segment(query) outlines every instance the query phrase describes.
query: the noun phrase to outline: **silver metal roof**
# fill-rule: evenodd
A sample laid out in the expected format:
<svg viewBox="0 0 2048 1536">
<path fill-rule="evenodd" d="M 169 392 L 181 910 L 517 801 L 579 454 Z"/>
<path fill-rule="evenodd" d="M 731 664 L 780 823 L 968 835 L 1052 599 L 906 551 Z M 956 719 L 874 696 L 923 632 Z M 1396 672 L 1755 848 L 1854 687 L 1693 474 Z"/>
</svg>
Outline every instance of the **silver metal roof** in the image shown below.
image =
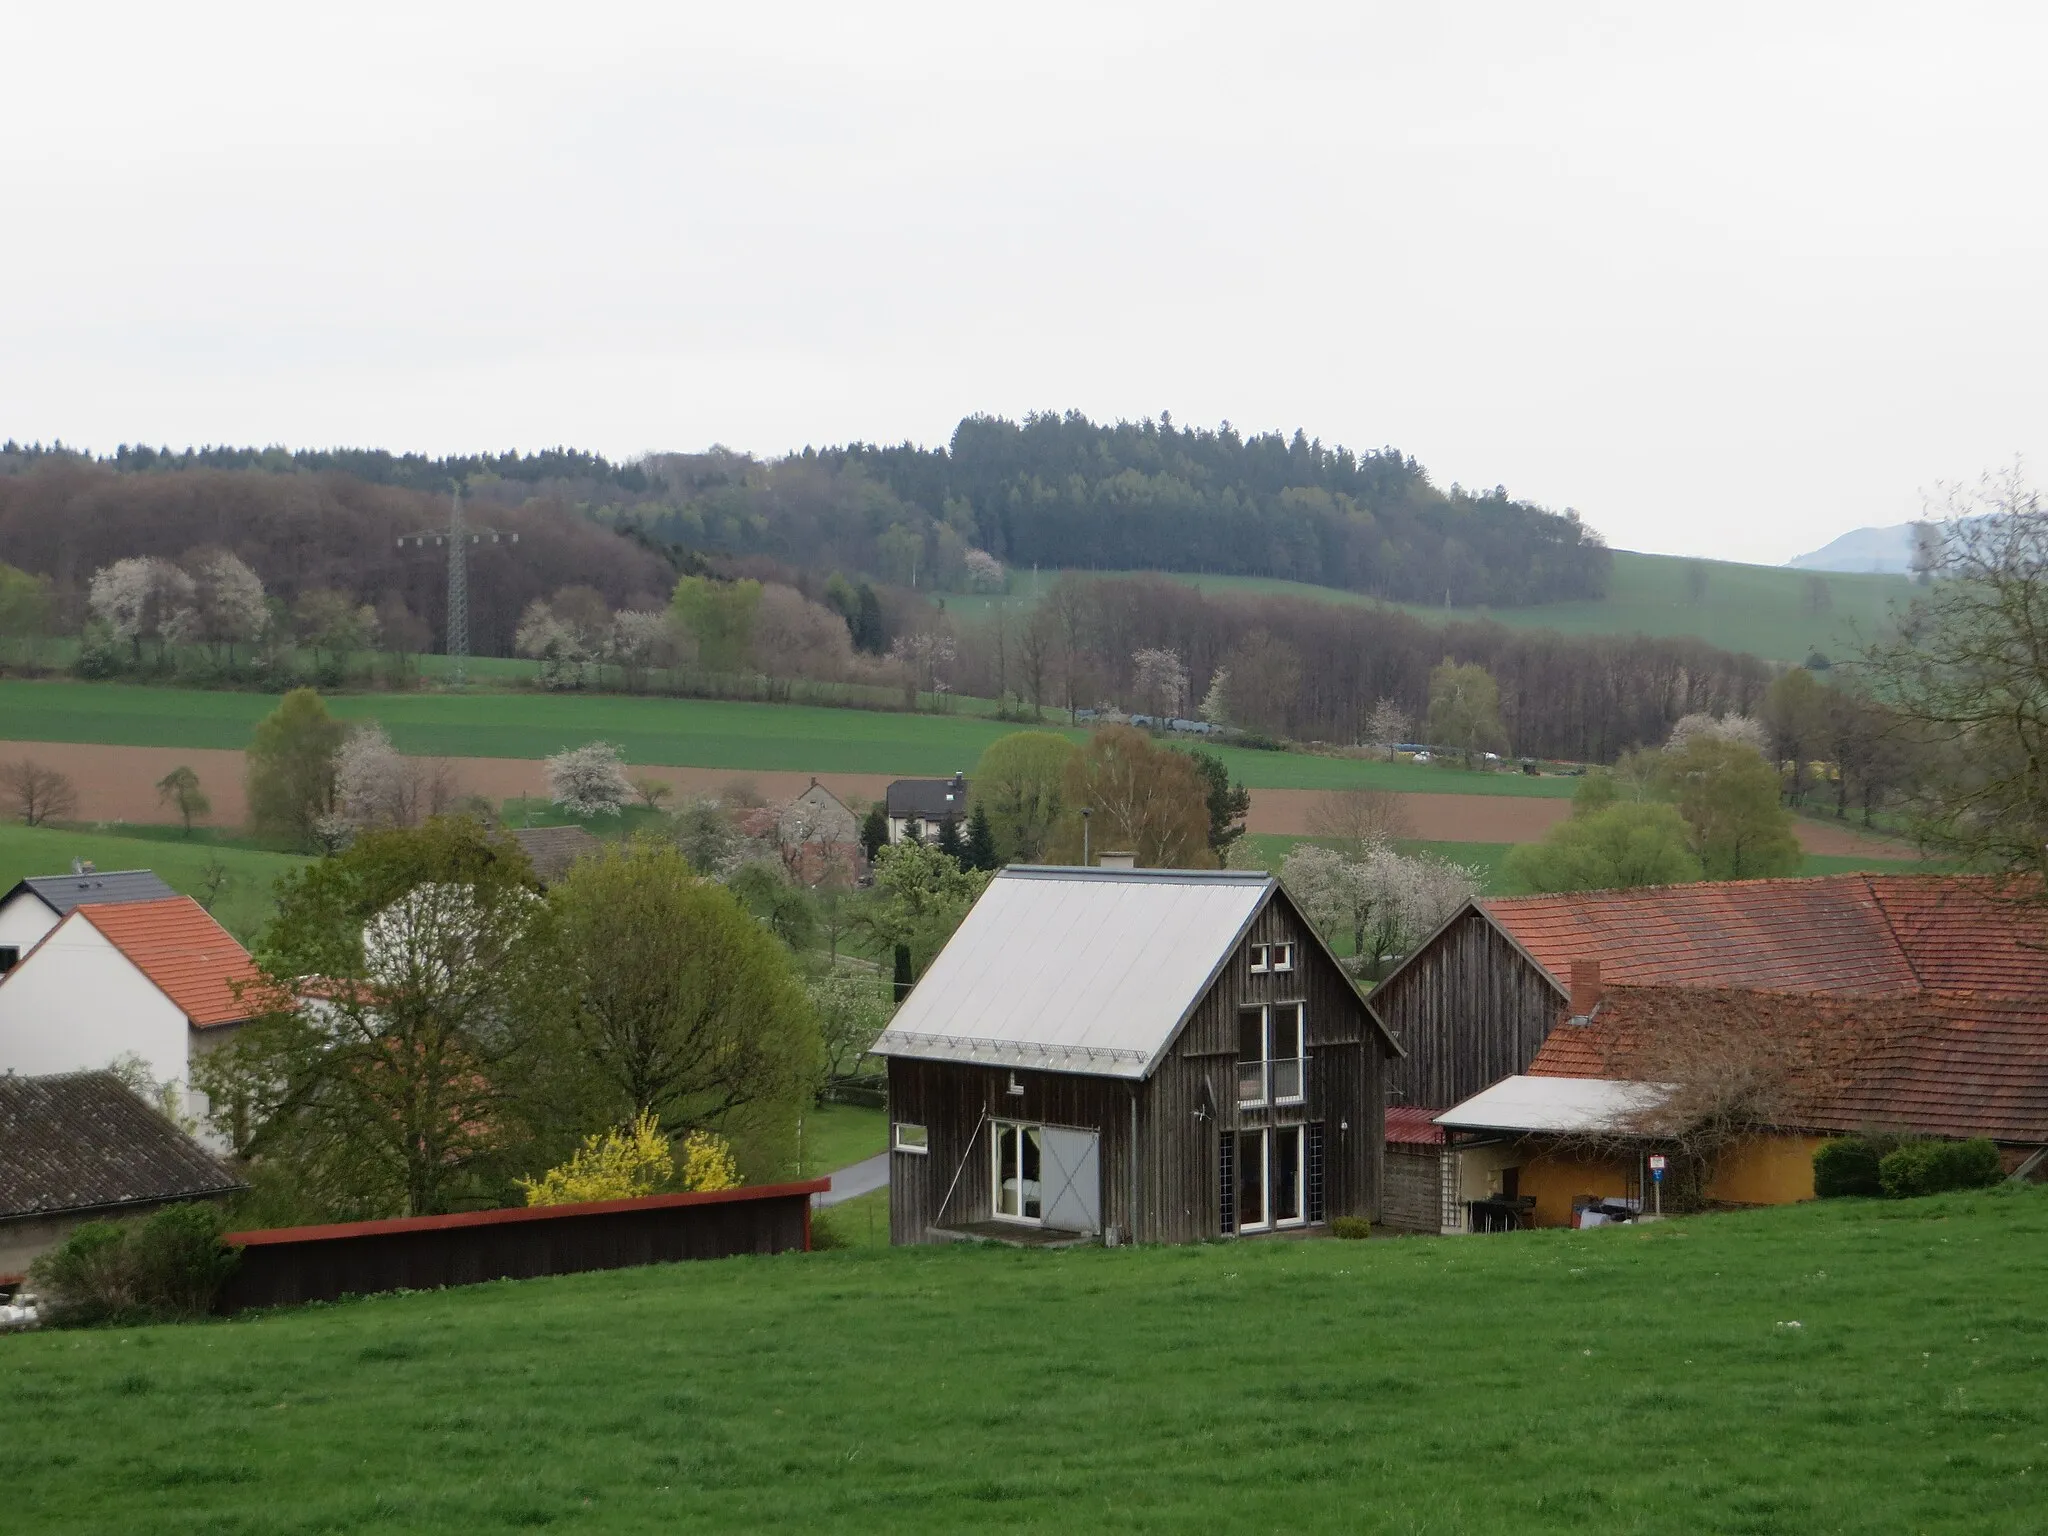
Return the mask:
<svg viewBox="0 0 2048 1536">
<path fill-rule="evenodd" d="M 998 874 L 873 1047 L 876 1054 L 1141 1079 L 1148 1075 L 1277 883 L 1261 873 L 1014 867 Z"/>
<path fill-rule="evenodd" d="M 1434 1118 L 1435 1124 L 1452 1129 L 1593 1134 L 1628 1132 L 1638 1117 L 1662 1104 L 1672 1092 L 1670 1085 L 1600 1079 L 1520 1075 L 1508 1077 Z"/>
</svg>

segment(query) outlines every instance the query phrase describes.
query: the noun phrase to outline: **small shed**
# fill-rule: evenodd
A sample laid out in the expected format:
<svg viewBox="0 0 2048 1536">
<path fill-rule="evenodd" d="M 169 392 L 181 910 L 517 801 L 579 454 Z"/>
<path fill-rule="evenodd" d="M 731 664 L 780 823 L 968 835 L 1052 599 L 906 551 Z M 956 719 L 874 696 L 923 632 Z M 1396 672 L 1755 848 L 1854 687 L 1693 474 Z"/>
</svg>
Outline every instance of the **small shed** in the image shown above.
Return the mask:
<svg viewBox="0 0 2048 1536">
<path fill-rule="evenodd" d="M 1314 1230 L 1337 1216 L 1377 1217 L 1380 1207 L 1385 1062 L 1399 1050 L 1371 1017 L 1356 990 L 1277 882 L 1262 873 L 1015 867 L 999 873 L 875 1044 L 889 1066 L 892 1242 L 923 1243 L 964 1235 L 1038 1241 L 1174 1242 Z"/>
<path fill-rule="evenodd" d="M 35 1258 L 59 1245 L 72 1229 L 86 1221 L 146 1214 L 172 1202 L 224 1198 L 244 1187 L 239 1178 L 108 1072 L 86 1072 L 32 1077 L 0 1073 L 0 1278 L 18 1278 Z"/>
</svg>

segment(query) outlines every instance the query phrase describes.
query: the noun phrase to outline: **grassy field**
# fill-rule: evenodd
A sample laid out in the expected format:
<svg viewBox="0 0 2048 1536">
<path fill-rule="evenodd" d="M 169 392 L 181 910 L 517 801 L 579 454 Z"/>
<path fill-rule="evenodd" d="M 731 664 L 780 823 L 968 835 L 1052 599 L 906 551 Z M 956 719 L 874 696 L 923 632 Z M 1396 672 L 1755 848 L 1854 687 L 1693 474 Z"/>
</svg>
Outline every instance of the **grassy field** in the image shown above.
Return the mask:
<svg viewBox="0 0 2048 1536">
<path fill-rule="evenodd" d="M 814 1177 L 854 1164 L 885 1150 L 888 1138 L 888 1118 L 885 1111 L 852 1105 L 828 1104 L 813 1106 L 803 1116 L 803 1177 Z"/>
<path fill-rule="evenodd" d="M 1781 1533 L 2038 1532 L 2048 1467 L 2048 1325 L 2039 1306 L 2039 1256 L 2048 1242 L 2048 1191 L 2036 1189 L 1905 1202 L 1837 1202 L 1633 1228 L 1442 1240 L 1244 1242 L 1177 1249 L 847 1251 L 663 1267 L 369 1300 L 213 1324 L 0 1338 L 0 1400 L 11 1408 L 0 1454 L 10 1529 L 38 1533 L 889 1530 Z"/>
<path fill-rule="evenodd" d="M 298 857 L 243 847 L 163 837 L 137 837 L 0 823 L 0 892 L 25 876 L 65 873 L 74 857 L 92 861 L 101 870 L 152 869 L 177 891 L 205 899 L 205 869 L 216 856 L 230 877 L 212 910 L 216 920 L 247 944 L 271 915 L 271 887 L 278 876 L 304 862 Z"/>
<path fill-rule="evenodd" d="M 1906 576 L 1825 573 L 1827 608 L 1815 613 L 1810 604 L 1814 573 L 1790 569 L 1615 551 L 1610 591 L 1604 600 L 1507 609 L 1479 609 L 1394 605 L 1425 619 L 1490 618 L 1512 627 L 1553 629 L 1568 634 L 1615 633 L 1697 637 L 1731 650 L 1752 652 L 1774 661 L 1801 662 L 1816 649 L 1836 661 L 1876 634 L 1892 605 L 1907 601 L 1913 589 Z M 1364 594 L 1276 579 L 1173 573 L 1171 577 L 1211 592 L 1286 595 L 1325 601 L 1376 603 Z M 1015 573 L 1016 591 L 1003 597 L 947 597 L 948 609 L 969 615 L 1005 601 L 1025 606 L 1058 572 Z M 1693 568 L 1704 574 L 1704 587 L 1693 597 Z"/>
<path fill-rule="evenodd" d="M 422 756 L 535 758 L 598 738 L 619 744 L 632 764 L 661 764 L 737 770 L 935 775 L 970 769 L 989 742 L 1022 727 L 969 715 L 916 715 L 806 706 L 596 695 L 424 694 L 339 695 L 328 701 L 338 717 L 381 721 L 401 751 Z M 254 726 L 278 701 L 265 695 L 119 684 L 0 680 L 0 739 L 118 745 L 238 749 L 246 747 Z M 1400 790 L 1569 797 L 1575 780 L 1222 748 L 1217 750 L 1240 781 L 1254 788 L 1334 788 L 1365 784 Z"/>
</svg>

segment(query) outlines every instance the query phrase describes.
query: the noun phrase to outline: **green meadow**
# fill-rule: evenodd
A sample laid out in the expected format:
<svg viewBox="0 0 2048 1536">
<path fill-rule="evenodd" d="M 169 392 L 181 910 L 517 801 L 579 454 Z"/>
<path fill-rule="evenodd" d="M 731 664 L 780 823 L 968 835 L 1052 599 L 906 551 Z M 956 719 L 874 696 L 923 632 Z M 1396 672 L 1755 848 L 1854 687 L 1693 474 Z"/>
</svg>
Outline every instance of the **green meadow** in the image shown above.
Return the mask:
<svg viewBox="0 0 2048 1536">
<path fill-rule="evenodd" d="M 1784 1536 L 2039 1532 L 2048 1462 L 2048 1328 L 2038 1297 L 2048 1189 L 2003 1190 L 1909 1202 L 1841 1201 L 1594 1231 L 1441 1239 L 1231 1241 L 1178 1249 L 847 1248 L 382 1297 L 203 1324 L 0 1337 L 0 1468 L 10 1530 L 46 1536 L 211 1533 L 922 1531 L 1325 1531 Z"/>
<path fill-rule="evenodd" d="M 328 704 L 343 719 L 381 721 L 399 750 L 420 756 L 536 758 L 598 738 L 619 744 L 630 763 L 745 770 L 933 776 L 971 769 L 988 743 L 1023 726 L 966 714 L 912 714 L 811 706 L 590 694 L 495 693 L 482 691 L 335 695 Z M 115 745 L 241 749 L 277 699 L 260 694 L 107 683 L 0 680 L 0 741 L 52 741 Z M 1467 771 L 1453 766 L 1388 763 L 1224 747 L 1215 749 L 1240 781 L 1254 788 L 1339 788 L 1363 784 L 1401 790 L 1569 797 L 1574 780 Z"/>
<path fill-rule="evenodd" d="M 212 915 L 243 942 L 252 940 L 272 913 L 271 889 L 278 876 L 304 862 L 300 857 L 240 846 L 176 837 L 136 837 L 96 831 L 0 823 L 0 893 L 27 876 L 66 873 L 75 857 L 92 861 L 100 871 L 151 869 L 179 892 L 207 901 L 208 866 L 217 860 L 227 879 L 213 898 Z"/>
<path fill-rule="evenodd" d="M 1641 634 L 1656 637 L 1693 636 L 1733 651 L 1746 651 L 1777 662 L 1802 663 L 1816 649 L 1832 661 L 1846 658 L 1882 630 L 1893 607 L 1909 601 L 1913 588 L 1908 578 L 1894 575 L 1815 573 L 1784 568 L 1615 551 L 1610 591 L 1603 600 L 1496 609 L 1387 604 L 1425 619 L 1490 619 L 1515 628 L 1549 629 L 1568 634 Z M 1155 572 L 1213 593 L 1293 596 L 1316 601 L 1377 604 L 1379 600 L 1354 592 L 1277 579 Z M 1060 573 L 1019 571 L 1013 574 L 1013 592 L 1004 597 L 949 596 L 945 601 L 950 610 L 972 615 L 1004 601 L 1023 607 Z M 1098 573 L 1125 576 L 1146 573 Z"/>
</svg>

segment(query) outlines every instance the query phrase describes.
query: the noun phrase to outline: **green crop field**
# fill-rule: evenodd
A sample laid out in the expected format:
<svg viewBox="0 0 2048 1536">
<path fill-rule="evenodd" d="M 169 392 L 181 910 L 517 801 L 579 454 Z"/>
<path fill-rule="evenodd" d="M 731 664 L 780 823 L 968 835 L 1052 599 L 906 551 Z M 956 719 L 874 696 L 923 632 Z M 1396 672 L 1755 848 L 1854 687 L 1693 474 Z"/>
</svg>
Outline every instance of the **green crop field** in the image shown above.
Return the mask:
<svg viewBox="0 0 2048 1536">
<path fill-rule="evenodd" d="M 10 1530 L 58 1536 L 106 1533 L 875 1530 L 1783 1533 L 2038 1532 L 2048 1465 L 2048 1328 L 2039 1303 L 2039 1256 L 2048 1245 L 2048 1190 L 2006 1190 L 1909 1202 L 1844 1201 L 1614 1229 L 1455 1239 L 1244 1241 L 1175 1249 L 1028 1251 L 972 1246 L 748 1258 L 386 1297 L 217 1323 L 0 1337 L 0 1469 Z"/>
<path fill-rule="evenodd" d="M 271 888 L 279 875 L 305 862 L 297 857 L 242 847 L 156 837 L 133 837 L 98 832 L 0 823 L 0 892 L 26 876 L 65 873 L 75 857 L 90 860 L 101 870 L 152 869 L 177 891 L 205 899 L 205 868 L 217 857 L 229 877 L 212 910 L 216 920 L 247 944 L 268 920 L 272 907 Z"/>
<path fill-rule="evenodd" d="M 990 741 L 1023 727 L 965 714 L 908 714 L 805 706 L 604 695 L 483 692 L 339 695 L 328 701 L 338 717 L 381 721 L 401 751 L 425 756 L 534 758 L 600 738 L 621 745 L 630 763 L 741 770 L 932 775 L 969 770 Z M 278 701 L 266 695 L 123 684 L 0 680 L 0 740 L 236 749 L 245 748 L 255 725 Z M 1241 782 L 1256 788 L 1335 788 L 1366 784 L 1389 789 L 1570 797 L 1574 780 L 1466 771 L 1449 766 L 1375 762 L 1227 748 L 1215 748 Z"/>
<path fill-rule="evenodd" d="M 1560 603 L 1515 609 L 1476 609 L 1394 605 L 1425 619 L 1490 618 L 1511 627 L 1551 629 L 1570 634 L 1643 634 L 1653 636 L 1694 636 L 1731 650 L 1751 652 L 1775 661 L 1802 662 L 1816 649 L 1833 661 L 1847 657 L 1882 628 L 1892 607 L 1908 601 L 1913 589 L 1908 577 L 1889 575 L 1827 573 L 1616 551 L 1609 594 L 1600 601 Z M 1171 578 L 1214 592 L 1297 596 L 1315 600 L 1373 604 L 1378 600 L 1353 592 L 1276 579 L 1171 573 Z M 1004 602 L 1025 606 L 1058 572 L 1015 572 L 1013 592 L 1004 597 L 948 596 L 948 609 L 967 616 Z M 1825 608 L 1815 609 L 1815 577 L 1825 582 Z M 1695 597 L 1695 567 L 1705 578 Z"/>
</svg>

